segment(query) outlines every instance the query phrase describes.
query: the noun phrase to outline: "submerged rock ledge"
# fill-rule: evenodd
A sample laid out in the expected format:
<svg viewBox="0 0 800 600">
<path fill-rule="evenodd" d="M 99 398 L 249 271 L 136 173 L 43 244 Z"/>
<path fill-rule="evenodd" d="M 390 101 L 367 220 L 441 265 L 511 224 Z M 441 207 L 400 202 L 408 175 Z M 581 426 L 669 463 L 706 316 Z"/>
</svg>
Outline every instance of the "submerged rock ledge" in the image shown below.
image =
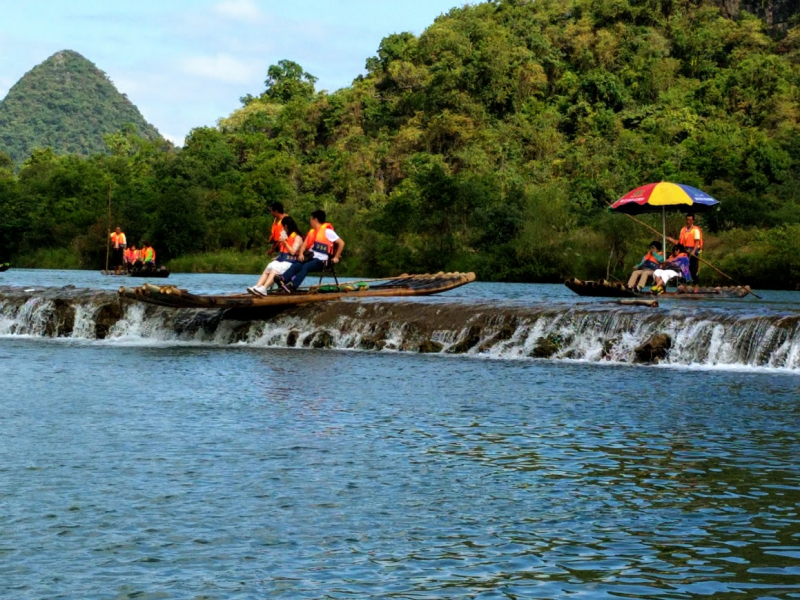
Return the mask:
<svg viewBox="0 0 800 600">
<path fill-rule="evenodd" d="M 268 320 L 236 320 L 218 310 L 174 310 L 128 301 L 113 292 L 69 288 L 50 288 L 31 291 L 0 286 L 0 335 L 19 335 L 96 340 L 138 338 L 223 345 L 236 344 L 270 347 L 332 348 L 436 354 L 462 354 L 506 358 L 567 359 L 629 363 L 650 363 L 753 366 L 800 370 L 800 316 L 753 316 L 744 318 L 721 312 L 695 310 L 690 315 L 663 310 L 655 311 L 605 304 L 575 306 L 561 305 L 522 306 L 404 301 L 337 301 L 291 307 L 271 314 Z"/>
</svg>

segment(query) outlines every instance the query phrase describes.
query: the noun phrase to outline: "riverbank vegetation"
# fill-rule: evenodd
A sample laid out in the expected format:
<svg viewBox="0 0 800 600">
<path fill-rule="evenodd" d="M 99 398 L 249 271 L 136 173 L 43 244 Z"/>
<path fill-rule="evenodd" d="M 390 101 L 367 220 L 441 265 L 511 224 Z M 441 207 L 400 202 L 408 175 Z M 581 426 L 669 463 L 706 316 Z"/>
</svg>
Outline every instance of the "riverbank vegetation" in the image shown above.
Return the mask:
<svg viewBox="0 0 800 600">
<path fill-rule="evenodd" d="M 348 273 L 375 277 L 410 271 L 474 270 L 482 280 L 557 281 L 570 276 L 624 278 L 654 236 L 622 216 L 607 214 L 607 205 L 630 189 L 647 182 L 669 180 L 700 187 L 721 201 L 721 210 L 699 218 L 709 243 L 706 257 L 738 277 L 760 287 L 800 286 L 800 26 L 772 38 L 754 16 L 725 19 L 714 4 L 693 0 L 500 0 L 451 10 L 419 36 L 404 33 L 387 36 L 351 86 L 331 93 L 315 90 L 315 78 L 291 60 L 270 67 L 264 91 L 242 98 L 242 107 L 212 126 L 193 129 L 182 149 L 138 137 L 130 128 L 105 138 L 110 154 L 79 158 L 37 149 L 18 171 L 8 160 L 0 169 L 0 259 L 29 255 L 42 248 L 67 248 L 84 267 L 98 268 L 105 259 L 107 193 L 112 189 L 113 224 L 121 224 L 133 242 L 148 238 L 173 268 L 222 270 L 247 261 L 223 260 L 231 252 L 253 257 L 252 270 L 258 270 L 269 232 L 269 203 L 279 199 L 302 224 L 314 208 L 323 208 L 347 243 L 345 265 Z M 672 215 L 668 230 L 676 236 L 683 218 Z M 723 281 L 705 268 L 705 282 Z"/>
</svg>

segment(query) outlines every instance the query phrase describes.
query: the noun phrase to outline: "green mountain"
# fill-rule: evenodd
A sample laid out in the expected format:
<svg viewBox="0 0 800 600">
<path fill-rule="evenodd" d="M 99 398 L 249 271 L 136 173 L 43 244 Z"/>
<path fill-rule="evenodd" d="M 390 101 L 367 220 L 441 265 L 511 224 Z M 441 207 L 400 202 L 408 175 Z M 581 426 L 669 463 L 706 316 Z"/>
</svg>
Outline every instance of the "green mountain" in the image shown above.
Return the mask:
<svg viewBox="0 0 800 600">
<path fill-rule="evenodd" d="M 140 136 L 153 140 L 161 138 L 158 131 L 144 119 L 139 111 L 124 94 L 120 93 L 104 72 L 77 52 L 66 50 L 55 54 L 23 76 L 11 89 L 0 105 L 0 152 L 6 153 L 17 163 L 24 161 L 35 148 L 51 147 L 57 154 L 71 154 L 88 155 L 107 151 L 102 137 L 115 132 L 130 124 Z"/>
</svg>

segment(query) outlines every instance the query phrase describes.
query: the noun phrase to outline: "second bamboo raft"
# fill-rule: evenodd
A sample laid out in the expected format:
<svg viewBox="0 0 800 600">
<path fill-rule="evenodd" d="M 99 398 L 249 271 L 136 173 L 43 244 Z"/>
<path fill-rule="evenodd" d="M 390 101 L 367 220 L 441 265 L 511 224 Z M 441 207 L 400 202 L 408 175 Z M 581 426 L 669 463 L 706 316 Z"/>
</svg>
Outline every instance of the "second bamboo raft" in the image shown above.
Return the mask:
<svg viewBox="0 0 800 600">
<path fill-rule="evenodd" d="M 564 283 L 568 288 L 580 296 L 593 297 L 632 298 L 643 298 L 654 297 L 650 292 L 637 292 L 627 288 L 624 284 L 605 280 L 593 281 L 584 281 L 576 279 L 569 279 Z M 695 299 L 712 298 L 716 299 L 723 298 L 742 298 L 750 294 L 749 286 L 701 288 L 696 292 L 689 286 L 680 286 L 676 292 L 665 292 L 658 297 L 672 298 Z"/>
</svg>

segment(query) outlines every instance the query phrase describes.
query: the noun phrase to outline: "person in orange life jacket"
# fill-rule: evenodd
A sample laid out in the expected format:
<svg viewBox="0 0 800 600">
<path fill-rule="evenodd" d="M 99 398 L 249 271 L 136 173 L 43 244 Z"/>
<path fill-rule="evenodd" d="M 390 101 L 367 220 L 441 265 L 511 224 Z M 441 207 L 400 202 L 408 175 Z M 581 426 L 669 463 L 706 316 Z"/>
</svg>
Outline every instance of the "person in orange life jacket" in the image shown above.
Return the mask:
<svg viewBox="0 0 800 600">
<path fill-rule="evenodd" d="M 313 271 L 321 271 L 329 261 L 335 264 L 339 262 L 345 243 L 335 232 L 332 225 L 326 221 L 327 217 L 325 211 L 318 210 L 311 213 L 310 224 L 312 230 L 301 247 L 299 257 L 302 262 L 293 263 L 285 273 L 276 279 L 285 284 L 285 287 L 291 291 L 298 289 L 307 275 Z M 311 252 L 310 256 L 304 257 L 307 250 Z"/>
<path fill-rule="evenodd" d="M 135 244 L 131 244 L 124 252 L 124 259 L 127 272 L 132 269 L 135 263 L 138 259 L 138 252 Z"/>
<path fill-rule="evenodd" d="M 273 202 L 271 206 L 271 213 L 273 217 L 273 222 L 271 227 L 270 242 L 272 245 L 270 252 L 272 253 L 281 251 L 280 247 L 283 240 L 281 238 L 284 231 L 282 224 L 282 220 L 289 215 L 284 212 L 284 205 L 280 202 Z"/>
<path fill-rule="evenodd" d="M 140 259 L 143 264 L 144 262 L 144 267 L 148 269 L 155 269 L 156 255 L 155 251 L 148 241 L 142 241 L 142 247 L 140 253 Z"/>
<path fill-rule="evenodd" d="M 701 229 L 695 225 L 695 214 L 687 214 L 686 221 L 686 226 L 681 230 L 678 242 L 685 247 L 689 258 L 691 278 L 695 286 L 695 292 L 698 292 L 699 280 L 698 276 L 700 265 L 699 256 L 703 248 L 703 238 Z"/>
<path fill-rule="evenodd" d="M 629 279 L 627 286 L 630 289 L 640 291 L 647 283 L 648 278 L 660 267 L 664 260 L 664 256 L 661 252 L 662 248 L 661 242 L 657 241 L 653 241 L 650 245 L 647 253 L 636 266 Z"/>
<path fill-rule="evenodd" d="M 119 226 L 117 226 L 114 232 L 110 234 L 110 239 L 112 246 L 112 264 L 115 268 L 115 273 L 119 275 L 124 263 L 124 252 L 127 244 L 126 241 L 126 237 Z"/>
<path fill-rule="evenodd" d="M 276 276 L 285 273 L 297 259 L 303 244 L 303 238 L 297 225 L 291 216 L 283 216 L 282 223 L 283 232 L 281 238 L 280 253 L 277 258 L 268 264 L 255 286 L 247 288 L 248 292 L 260 296 L 266 296 Z"/>
<path fill-rule="evenodd" d="M 655 284 L 651 287 L 651 291 L 655 293 L 662 293 L 670 280 L 679 277 L 683 277 L 687 282 L 691 282 L 691 274 L 689 268 L 689 258 L 686 253 L 686 249 L 680 244 L 676 244 L 673 248 L 670 256 L 661 269 L 656 269 L 653 275 Z"/>
</svg>

